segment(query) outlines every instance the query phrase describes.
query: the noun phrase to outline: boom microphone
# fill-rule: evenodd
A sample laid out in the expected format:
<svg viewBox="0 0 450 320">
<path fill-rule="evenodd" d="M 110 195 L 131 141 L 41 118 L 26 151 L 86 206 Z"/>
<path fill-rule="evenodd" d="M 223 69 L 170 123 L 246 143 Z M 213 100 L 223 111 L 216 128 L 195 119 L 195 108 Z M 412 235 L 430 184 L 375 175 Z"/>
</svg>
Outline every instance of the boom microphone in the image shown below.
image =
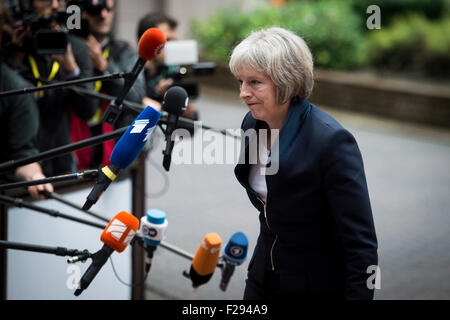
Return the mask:
<svg viewBox="0 0 450 320">
<path fill-rule="evenodd" d="M 87 170 L 82 172 L 51 177 L 36 180 L 26 181 L 22 181 L 5 184 L 0 185 L 0 191 L 2 191 L 16 188 L 25 187 L 43 184 L 48 183 L 54 183 L 64 181 L 76 180 L 80 180 L 85 179 L 85 180 L 94 179 L 98 177 L 98 170 Z"/>
<path fill-rule="evenodd" d="M 147 255 L 145 270 L 146 273 L 149 272 L 152 262 L 153 254 L 157 247 L 165 237 L 168 223 L 165 212 L 157 209 L 152 209 L 147 211 L 147 214 L 141 218 L 140 231 L 139 233 L 142 233 L 146 247 Z"/>
<path fill-rule="evenodd" d="M 124 85 L 121 91 L 116 99 L 112 101 L 103 116 L 102 121 L 112 125 L 117 121 L 122 111 L 122 103 L 144 66 L 147 60 L 152 60 L 159 54 L 164 47 L 167 40 L 163 32 L 157 28 L 149 28 L 144 33 L 140 39 L 138 45 L 138 53 L 139 57 L 132 70 L 129 76 L 126 77 Z"/>
<path fill-rule="evenodd" d="M 114 181 L 118 173 L 129 166 L 137 157 L 140 153 L 151 135 L 159 120 L 161 113 L 150 106 L 148 106 L 143 110 L 118 141 L 114 148 L 110 157 L 111 164 L 102 168 L 96 183 L 92 190 L 88 196 L 86 201 L 82 208 L 84 210 L 89 210 L 97 201 L 112 181 Z"/>
<path fill-rule="evenodd" d="M 205 237 L 199 247 L 193 259 L 189 274 L 185 270 L 184 275 L 188 277 L 192 280 L 192 284 L 194 288 L 196 288 L 210 280 L 214 272 L 218 262 L 222 242 L 220 236 L 216 233 L 208 233 Z"/>
<path fill-rule="evenodd" d="M 86 289 L 114 251 L 120 252 L 124 251 L 127 246 L 134 237 L 139 226 L 139 221 L 136 217 L 129 213 L 122 211 L 113 218 L 106 227 L 101 235 L 100 239 L 104 244 L 102 248 L 92 255 L 92 263 L 84 274 L 80 281 L 78 289 L 74 292 L 75 296 L 78 296 Z"/>
<path fill-rule="evenodd" d="M 167 172 L 169 171 L 171 159 L 171 155 L 174 143 L 171 138 L 173 131 L 177 128 L 178 118 L 183 115 L 187 107 L 189 100 L 188 95 L 185 89 L 179 86 L 175 86 L 168 89 L 165 94 L 163 100 L 163 109 L 168 112 L 167 123 L 165 133 L 166 147 L 162 154 L 164 155 L 163 162 L 163 166 Z"/>
<path fill-rule="evenodd" d="M 225 262 L 225 266 L 222 272 L 222 276 L 221 281 L 219 286 L 222 291 L 226 290 L 230 279 L 234 271 L 235 267 L 243 263 L 247 257 L 248 247 L 248 240 L 245 234 L 241 232 L 235 232 L 230 239 L 226 245 L 223 252 L 223 259 Z"/>
</svg>

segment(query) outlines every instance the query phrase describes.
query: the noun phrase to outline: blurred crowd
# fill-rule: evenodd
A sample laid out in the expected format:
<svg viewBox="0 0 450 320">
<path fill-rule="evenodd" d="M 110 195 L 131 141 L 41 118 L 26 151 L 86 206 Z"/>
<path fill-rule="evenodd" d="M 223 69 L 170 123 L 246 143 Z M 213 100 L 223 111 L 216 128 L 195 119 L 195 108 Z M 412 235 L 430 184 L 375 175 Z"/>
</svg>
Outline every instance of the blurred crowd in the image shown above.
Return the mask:
<svg viewBox="0 0 450 320">
<path fill-rule="evenodd" d="M 113 30 L 116 0 L 28 0 L 20 1 L 0 0 L 0 92 L 64 81 L 122 72 L 129 72 L 138 58 L 137 49 L 126 40 L 115 37 Z M 80 93 L 74 86 L 60 88 L 0 98 L 0 163 L 10 160 L 16 160 L 58 147 L 79 141 L 129 125 L 135 116 L 124 112 L 114 126 L 100 121 L 110 102 Z M 1 175 L 0 181 L 33 180 L 108 165 L 115 141 L 111 140 L 101 144 L 83 149 L 56 158 L 34 163 L 17 168 L 14 172 Z M 126 100 L 161 110 L 164 93 L 174 83 L 164 63 L 164 49 L 157 58 L 148 62 L 127 95 Z M 164 32 L 168 41 L 177 40 L 177 21 L 156 11 L 145 15 L 136 24 L 137 41 L 149 27 L 157 27 Z M 116 79 L 79 84 L 80 88 L 117 97 L 122 87 L 124 79 Z M 68 7 L 74 3 L 81 10 L 81 28 L 68 28 Z M 34 199 L 44 199 L 40 190 L 54 191 L 51 183 L 27 188 Z M 184 116 L 196 120 L 199 116 L 194 104 L 190 102 Z"/>
</svg>

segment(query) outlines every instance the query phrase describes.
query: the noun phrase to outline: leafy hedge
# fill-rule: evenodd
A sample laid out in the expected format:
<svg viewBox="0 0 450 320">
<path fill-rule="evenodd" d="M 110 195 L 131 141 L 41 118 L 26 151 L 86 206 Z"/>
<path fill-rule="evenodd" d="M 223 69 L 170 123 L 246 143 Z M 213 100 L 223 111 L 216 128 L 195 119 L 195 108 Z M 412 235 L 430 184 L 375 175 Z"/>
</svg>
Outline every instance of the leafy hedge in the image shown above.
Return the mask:
<svg viewBox="0 0 450 320">
<path fill-rule="evenodd" d="M 283 7 L 268 6 L 243 14 L 237 6 L 220 10 L 204 21 L 192 21 L 191 26 L 191 35 L 199 41 L 203 58 L 227 63 L 233 47 L 249 34 L 252 30 L 274 26 L 280 26 L 292 30 L 303 37 L 312 51 L 316 66 L 331 69 L 350 69 L 369 66 L 399 70 L 410 68 L 421 70 L 429 74 L 449 75 L 450 56 L 450 0 L 350 0 L 336 1 L 326 0 L 304 1 L 290 1 Z M 381 30 L 368 30 L 365 26 L 368 15 L 365 10 L 369 4 L 378 4 L 381 10 Z M 406 14 L 407 10 L 412 10 L 413 13 Z"/>
<path fill-rule="evenodd" d="M 431 75 L 449 75 L 450 71 L 450 18 L 448 15 L 439 20 L 432 21 L 427 19 L 422 15 L 416 14 L 410 14 L 410 15 L 396 19 L 391 26 L 376 31 L 369 34 L 368 42 L 369 50 L 369 59 L 374 66 L 378 67 L 389 68 L 394 70 L 413 69 L 419 70 Z"/>
<path fill-rule="evenodd" d="M 332 69 L 353 68 L 363 65 L 366 61 L 366 47 L 362 32 L 358 31 L 359 18 L 352 9 L 350 2 L 322 1 L 318 2 L 291 2 L 280 8 L 270 6 L 258 9 L 250 13 L 240 13 L 237 7 L 219 10 L 206 21 L 192 21 L 191 26 L 191 33 L 199 42 L 205 58 L 220 61 L 227 61 L 233 47 L 244 38 L 253 30 L 273 26 L 280 26 L 292 30 L 303 37 L 312 51 L 316 65 Z"/>
<path fill-rule="evenodd" d="M 400 16 L 413 13 L 419 14 L 431 20 L 437 20 L 443 17 L 445 13 L 445 11 L 449 4 L 449 0 L 345 0 L 353 2 L 352 6 L 354 11 L 360 15 L 364 15 L 368 6 L 373 5 L 379 6 L 381 10 L 381 18 L 383 27 L 388 26 L 396 20 Z M 361 19 L 361 28 L 365 31 L 369 31 L 366 27 L 366 23 L 365 19 Z"/>
</svg>

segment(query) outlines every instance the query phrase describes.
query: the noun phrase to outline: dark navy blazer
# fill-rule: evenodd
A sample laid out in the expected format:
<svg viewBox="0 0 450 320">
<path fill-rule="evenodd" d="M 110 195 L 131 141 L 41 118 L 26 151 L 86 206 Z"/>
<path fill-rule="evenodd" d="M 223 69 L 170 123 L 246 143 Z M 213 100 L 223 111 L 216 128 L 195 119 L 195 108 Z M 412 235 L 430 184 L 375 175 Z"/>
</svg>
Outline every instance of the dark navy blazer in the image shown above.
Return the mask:
<svg viewBox="0 0 450 320">
<path fill-rule="evenodd" d="M 280 286 L 283 294 L 329 294 L 347 299 L 372 299 L 374 291 L 367 286 L 367 280 L 372 274 L 368 272 L 367 267 L 378 264 L 377 241 L 361 154 L 353 135 L 330 116 L 306 100 L 302 100 L 291 105 L 283 127 L 280 131 L 278 148 L 272 147 L 271 163 L 267 166 L 274 166 L 276 160 L 279 168 L 276 174 L 266 175 L 266 180 L 268 193 L 266 202 L 250 187 L 248 179 L 250 166 L 248 162 L 250 138 L 245 140 L 245 149 L 242 148 L 240 163 L 235 167 L 235 174 L 238 180 L 246 190 L 251 202 L 259 210 L 260 234 L 248 270 L 250 276 L 262 285 L 267 272 L 274 271 L 280 276 Z M 249 129 L 260 130 L 262 122 L 253 118 L 250 112 L 244 118 L 241 128 L 245 131 Z"/>
</svg>

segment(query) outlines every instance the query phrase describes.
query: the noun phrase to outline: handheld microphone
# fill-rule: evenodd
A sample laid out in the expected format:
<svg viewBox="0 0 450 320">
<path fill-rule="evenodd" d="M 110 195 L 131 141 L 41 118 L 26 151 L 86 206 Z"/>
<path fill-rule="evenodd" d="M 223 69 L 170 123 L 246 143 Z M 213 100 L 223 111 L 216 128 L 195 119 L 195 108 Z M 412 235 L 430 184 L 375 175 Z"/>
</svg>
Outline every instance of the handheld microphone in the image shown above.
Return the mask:
<svg viewBox="0 0 450 320">
<path fill-rule="evenodd" d="M 171 155 L 174 143 L 171 138 L 173 131 L 177 128 L 178 118 L 183 115 L 187 107 L 189 100 L 188 95 L 185 89 L 179 86 L 175 86 L 168 89 L 165 94 L 163 100 L 163 109 L 168 112 L 167 123 L 165 133 L 166 147 L 163 153 L 163 166 L 167 172 L 169 171 L 171 160 Z"/>
<path fill-rule="evenodd" d="M 141 221 L 139 233 L 142 233 L 146 247 L 147 255 L 145 268 L 145 272 L 148 273 L 150 269 L 154 252 L 161 241 L 165 239 L 168 223 L 165 212 L 157 209 L 152 209 L 147 211 L 147 214 L 141 218 Z"/>
<path fill-rule="evenodd" d="M 183 274 L 191 279 L 193 287 L 196 288 L 210 280 L 214 272 L 218 262 L 222 241 L 220 237 L 217 233 L 208 233 L 205 237 L 199 247 L 195 255 L 191 265 L 189 273 L 185 271 Z"/>
<path fill-rule="evenodd" d="M 232 236 L 226 245 L 223 252 L 223 259 L 225 262 L 225 266 L 222 272 L 222 276 L 221 281 L 219 286 L 222 291 L 226 290 L 230 279 L 234 271 L 235 267 L 240 265 L 245 261 L 247 257 L 248 247 L 248 240 L 245 234 L 241 232 L 235 232 Z"/>
<path fill-rule="evenodd" d="M 161 115 L 159 111 L 149 106 L 143 110 L 118 141 L 114 148 L 110 157 L 111 164 L 102 168 L 95 185 L 88 196 L 86 201 L 82 208 L 84 210 L 89 210 L 97 201 L 101 195 L 115 178 L 120 171 L 126 168 L 135 160 L 142 150 L 155 128 Z"/>
<path fill-rule="evenodd" d="M 100 239 L 104 244 L 102 248 L 92 255 L 92 263 L 84 274 L 80 281 L 78 289 L 74 292 L 75 296 L 79 296 L 90 284 L 110 256 L 115 251 L 120 252 L 124 251 L 127 246 L 134 237 L 139 226 L 139 221 L 136 217 L 129 213 L 123 211 L 120 212 L 111 220 L 102 233 Z"/>
<path fill-rule="evenodd" d="M 159 54 L 166 44 L 166 37 L 164 33 L 157 28 L 149 28 L 144 32 L 139 41 L 138 46 L 138 53 L 139 57 L 132 70 L 125 80 L 124 86 L 116 99 L 111 102 L 103 116 L 102 121 L 112 125 L 117 121 L 122 111 L 122 103 L 144 66 L 147 60 L 152 60 Z"/>
</svg>

